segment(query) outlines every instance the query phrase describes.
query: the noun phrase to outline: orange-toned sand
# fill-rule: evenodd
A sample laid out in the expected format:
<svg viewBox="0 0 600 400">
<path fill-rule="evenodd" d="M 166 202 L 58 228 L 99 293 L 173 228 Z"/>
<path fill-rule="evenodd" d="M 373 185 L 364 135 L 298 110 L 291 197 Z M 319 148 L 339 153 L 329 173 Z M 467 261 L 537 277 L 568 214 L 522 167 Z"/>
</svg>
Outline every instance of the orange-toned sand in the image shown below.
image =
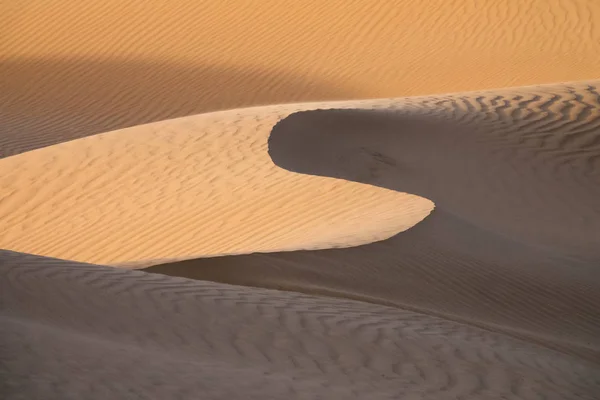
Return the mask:
<svg viewBox="0 0 600 400">
<path fill-rule="evenodd" d="M 245 1 L 181 0 L 146 0 L 87 2 L 72 0 L 52 0 L 40 2 L 9 2 L 3 6 L 1 55 L 4 59 L 19 60 L 52 58 L 59 61 L 88 59 L 158 63 L 168 62 L 187 68 L 210 68 L 239 83 L 228 88 L 229 104 L 214 104 L 210 100 L 219 89 L 197 95 L 210 108 L 246 105 L 255 101 L 284 101 L 281 91 L 291 100 L 310 97 L 310 86 L 325 85 L 331 88 L 329 97 L 383 97 L 467 90 L 559 81 L 596 78 L 600 61 L 600 3 L 587 0 L 539 0 L 492 2 L 469 0 L 436 0 L 424 2 L 413 0 L 342 0 L 323 2 L 286 0 Z M 269 74 L 262 83 L 275 97 L 270 99 L 248 92 L 244 74 L 256 70 Z M 290 80 L 313 81 L 303 90 L 285 88 Z M 161 80 L 158 75 L 148 78 L 152 81 Z"/>
<path fill-rule="evenodd" d="M 27 152 L 0 160 L 0 190 L 5 194 L 0 206 L 0 218 L 3 222 L 3 233 L 0 237 L 0 248 L 52 257 L 95 263 L 146 266 L 168 261 L 204 256 L 256 252 L 353 246 L 387 238 L 407 229 L 427 216 L 433 208 L 433 202 L 420 197 L 346 181 L 291 173 L 275 166 L 267 153 L 267 140 L 274 124 L 292 111 L 334 105 L 330 104 L 307 104 L 294 106 L 277 106 L 220 112 L 154 123 L 88 137 Z"/>
<path fill-rule="evenodd" d="M 387 400 L 506 399 L 597 400 L 600 389 L 600 148 L 600 2 L 591 0 L 423 1 L 176 0 L 10 1 L 0 3 L 0 343 L 0 397 L 6 400 L 171 398 L 192 399 L 360 399 Z"/>
<path fill-rule="evenodd" d="M 342 0 L 322 2 L 287 0 L 246 1 L 184 0 L 111 0 L 95 2 L 72 0 L 48 0 L 41 2 L 8 1 L 0 4 L 0 102 L 5 132 L 31 147 L 35 144 L 50 144 L 48 137 L 69 139 L 154 121 L 221 109 L 286 102 L 359 99 L 440 93 L 598 78 L 600 59 L 600 3 L 592 0 L 538 0 L 516 1 L 436 0 L 423 2 L 416 0 Z"/>
</svg>

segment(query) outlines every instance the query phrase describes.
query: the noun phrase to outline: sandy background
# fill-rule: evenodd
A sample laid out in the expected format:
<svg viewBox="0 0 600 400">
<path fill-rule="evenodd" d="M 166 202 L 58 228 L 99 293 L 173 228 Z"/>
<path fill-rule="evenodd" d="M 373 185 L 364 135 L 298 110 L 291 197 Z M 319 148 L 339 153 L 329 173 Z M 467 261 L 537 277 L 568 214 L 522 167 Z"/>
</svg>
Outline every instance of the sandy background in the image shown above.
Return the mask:
<svg viewBox="0 0 600 400">
<path fill-rule="evenodd" d="M 29 2 L 11 1 L 0 4 L 0 99 L 4 139 L 18 140 L 20 146 L 2 146 L 2 154 L 6 155 L 63 140 L 164 119 L 235 107 L 302 101 L 342 100 L 415 95 L 599 78 L 596 66 L 600 64 L 600 3 L 588 0 L 543 0 L 487 2 L 469 0 L 449 1 L 341 1 L 322 3 L 288 0 L 246 1 L 146 0 L 90 2 L 69 0 Z"/>
</svg>

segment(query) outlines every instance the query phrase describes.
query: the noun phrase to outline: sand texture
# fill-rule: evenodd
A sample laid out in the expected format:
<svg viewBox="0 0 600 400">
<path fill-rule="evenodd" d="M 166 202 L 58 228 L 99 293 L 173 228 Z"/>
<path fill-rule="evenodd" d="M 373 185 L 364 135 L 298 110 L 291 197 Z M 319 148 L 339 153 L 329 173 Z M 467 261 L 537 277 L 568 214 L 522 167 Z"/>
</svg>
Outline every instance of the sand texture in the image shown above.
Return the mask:
<svg viewBox="0 0 600 400">
<path fill-rule="evenodd" d="M 75 261 L 138 267 L 202 256 L 286 250 L 347 247 L 389 238 L 421 221 L 433 209 L 433 203 L 425 198 L 346 181 L 291 173 L 274 165 L 267 151 L 267 140 L 274 124 L 293 110 L 309 108 L 317 105 L 281 106 L 214 113 L 155 123 L 92 136 L 0 159 L 0 188 L 5 195 L 0 207 L 0 218 L 4 224 L 0 242 L 0 248 Z"/>
<path fill-rule="evenodd" d="M 231 108 L 293 102 L 394 97 L 455 92 L 599 78 L 600 52 L 600 2 L 589 0 L 527 0 L 523 1 L 429 0 L 337 0 L 319 4 L 313 1 L 281 0 L 248 1 L 182 0 L 109 0 L 98 2 L 71 0 L 20 1 L 10 0 L 0 3 L 0 122 L 4 141 L 19 142 L 19 146 L 0 146 L 2 156 L 66 140 L 159 120 Z"/>
<path fill-rule="evenodd" d="M 127 171 L 143 180 L 146 171 L 165 195 L 160 202 L 183 207 L 176 190 L 169 195 L 163 179 L 181 188 L 176 177 L 197 176 L 209 187 L 210 179 L 192 173 L 194 163 L 211 157 L 192 158 L 194 135 L 202 121 L 209 127 L 244 121 L 249 133 L 259 132 L 256 126 L 269 125 L 251 164 L 291 182 L 285 190 L 294 190 L 295 182 L 330 182 L 391 198 L 390 215 L 406 221 L 405 201 L 436 206 L 432 213 L 415 226 L 386 240 L 350 248 L 202 258 L 159 265 L 137 272 L 8 252 L 2 253 L 2 316 L 7 348 L 3 371 L 10 371 L 5 389 L 13 398 L 42 398 L 49 390 L 71 398 L 110 398 L 128 393 L 142 398 L 150 393 L 185 398 L 201 392 L 204 398 L 376 398 L 497 399 L 504 398 L 595 399 L 600 387 L 600 330 L 599 219 L 600 99 L 595 81 L 385 100 L 290 105 L 221 112 L 111 132 L 32 151 L 0 160 L 6 171 L 21 171 L 4 184 L 16 184 L 13 201 L 4 201 L 5 221 L 19 221 L 36 231 L 76 209 L 82 213 L 94 199 L 70 200 L 69 183 L 88 177 L 101 188 L 127 188 Z M 145 238 L 177 248 L 184 235 L 159 228 Z M 42 213 L 23 194 L 49 190 L 42 198 L 50 199 L 53 186 L 57 200 Z M 145 195 L 132 189 L 125 202 L 143 218 L 151 209 L 133 205 Z M 300 239 L 326 236 L 319 228 L 306 226 Z M 75 247 L 97 231 L 91 223 L 71 245 Z M 68 248 L 60 239 L 60 224 L 56 224 L 53 234 L 39 235 Z M 175 163 L 171 170 L 190 168 L 188 174 L 169 175 L 165 160 Z M 95 163 L 106 168 L 105 174 L 94 174 L 82 167 Z M 268 222 L 284 231 L 288 220 L 273 218 Z M 134 159 L 123 172 L 110 175 L 128 157 Z M 135 156 L 137 144 L 146 152 L 149 162 Z M 59 211 L 41 224 L 38 219 L 55 208 Z M 87 372 L 72 381 L 67 378 L 80 368 Z M 23 245 L 36 242 L 32 234 L 21 237 Z M 70 179 L 55 179 L 62 171 L 70 171 Z M 109 168 L 102 158 L 120 160 Z M 314 220 L 331 221 L 331 212 Z M 78 193 L 90 193 L 82 181 Z M 40 350 L 22 356 L 33 345 Z M 76 154 L 99 154 L 78 159 Z M 99 191 L 109 198 L 112 190 Z"/>
<path fill-rule="evenodd" d="M 551 400 L 600 400 L 600 2 L 591 0 L 452 0 L 294 1 L 136 0 L 124 1 L 0 1 L 0 400 L 256 399 Z"/>
<path fill-rule="evenodd" d="M 342 296 L 422 311 L 508 333 L 600 361 L 600 190 L 600 97 L 594 82 L 410 99 L 413 107 L 379 110 L 318 110 L 293 114 L 276 125 L 269 140 L 269 152 L 277 165 L 297 172 L 341 178 L 424 196 L 435 202 L 436 210 L 414 228 L 385 241 L 349 249 L 254 255 L 217 259 L 194 260 L 152 267 L 150 271 L 237 284 Z"/>
<path fill-rule="evenodd" d="M 1 253 L 0 305 L 2 309 L 3 365 L 0 388 L 10 399 L 99 399 L 118 398 L 287 399 L 399 399 L 595 399 L 600 387 L 600 367 L 577 358 L 499 334 L 435 317 L 384 306 L 346 300 L 227 285 L 44 258 L 5 251 Z"/>
</svg>

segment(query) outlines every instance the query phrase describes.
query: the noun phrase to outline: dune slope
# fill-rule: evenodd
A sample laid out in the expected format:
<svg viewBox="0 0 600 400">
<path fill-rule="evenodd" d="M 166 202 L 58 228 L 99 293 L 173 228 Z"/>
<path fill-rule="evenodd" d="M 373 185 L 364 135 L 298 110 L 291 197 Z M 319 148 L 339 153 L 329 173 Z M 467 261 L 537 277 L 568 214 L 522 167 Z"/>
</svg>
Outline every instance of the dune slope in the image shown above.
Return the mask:
<svg viewBox="0 0 600 400">
<path fill-rule="evenodd" d="M 425 315 L 373 304 L 253 288 L 247 288 L 65 261 L 3 251 L 0 255 L 0 312 L 3 355 L 0 359 L 0 389 L 7 399 L 104 399 L 108 398 L 249 399 L 281 398 L 374 399 L 574 399 L 593 400 L 600 389 L 600 368 L 585 361 L 499 334 Z"/>
<path fill-rule="evenodd" d="M 236 284 L 267 287 L 352 298 L 417 310 L 499 331 L 600 362 L 600 204 L 600 97 L 596 82 L 578 83 L 404 99 L 401 106 L 380 110 L 320 110 L 295 113 L 275 125 L 269 141 L 269 152 L 276 164 L 292 171 L 341 178 L 401 191 L 408 191 L 434 200 L 437 209 L 420 224 L 388 240 L 354 248 L 238 256 L 219 259 L 192 260 L 153 267 L 149 271 Z"/>
<path fill-rule="evenodd" d="M 478 1 L 474 0 L 338 0 L 319 2 L 288 0 L 110 0 L 91 2 L 74 0 L 10 1 L 0 2 L 0 250 L 0 279 L 0 397 L 7 400 L 172 398 L 183 399 L 503 399 L 598 400 L 600 391 L 600 190 L 600 2 L 591 0 Z M 111 267 L 139 268 L 157 264 L 143 272 Z"/>
<path fill-rule="evenodd" d="M 0 190 L 3 194 L 0 211 L 3 227 L 0 233 L 0 248 L 77 261 L 133 267 L 142 267 L 168 261 L 215 255 L 352 246 L 385 239 L 409 228 L 427 216 L 434 204 L 425 198 L 346 181 L 292 173 L 274 165 L 267 152 L 267 142 L 272 125 L 293 111 L 320 107 L 319 102 L 299 105 L 262 107 L 205 114 L 149 124 L 82 138 L 0 159 Z"/>
</svg>

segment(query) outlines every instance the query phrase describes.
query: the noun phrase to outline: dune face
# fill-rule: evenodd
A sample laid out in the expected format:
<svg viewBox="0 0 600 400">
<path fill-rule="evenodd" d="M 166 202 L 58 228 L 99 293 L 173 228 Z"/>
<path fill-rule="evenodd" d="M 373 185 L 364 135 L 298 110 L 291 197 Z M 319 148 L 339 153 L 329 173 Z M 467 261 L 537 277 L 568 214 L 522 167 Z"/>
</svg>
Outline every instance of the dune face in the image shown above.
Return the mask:
<svg viewBox="0 0 600 400">
<path fill-rule="evenodd" d="M 353 88 L 357 97 L 385 97 L 446 92 L 596 78 L 599 61 L 600 34 L 595 23 L 600 16 L 600 5 L 592 1 L 568 0 L 532 0 L 525 2 L 483 3 L 471 0 L 433 0 L 424 5 L 411 0 L 340 1 L 318 4 L 288 0 L 265 0 L 258 4 L 240 0 L 226 2 L 178 0 L 175 7 L 171 1 L 111 0 L 96 4 L 86 4 L 73 0 L 51 0 L 40 3 L 3 4 L 1 26 L 4 39 L 0 48 L 3 58 L 20 59 L 54 57 L 61 59 L 94 57 L 102 59 L 148 60 L 158 62 L 166 60 L 198 66 L 222 65 L 230 69 L 259 67 L 290 72 L 302 77 L 327 79 L 332 87 Z M 230 90 L 231 100 L 241 96 L 251 101 L 253 94 L 242 90 Z M 274 84 L 270 86 L 274 95 L 280 88 Z M 298 97 L 298 91 L 289 90 L 288 94 Z"/>
<path fill-rule="evenodd" d="M 488 231 L 527 245 L 548 248 L 550 252 L 591 261 L 600 261 L 600 111 L 600 94 L 594 82 L 517 91 L 504 91 L 429 98 L 421 102 L 422 110 L 375 112 L 367 110 L 328 110 L 293 114 L 275 126 L 269 140 L 269 153 L 276 164 L 291 171 L 339 178 L 421 195 L 440 203 L 442 211 L 447 212 L 483 231 Z"/>
<path fill-rule="evenodd" d="M 5 346 L 0 364 L 0 373 L 11 372 L 0 379 L 0 390 L 10 399 L 202 398 L 207 399 L 324 398 L 331 399 L 539 399 L 595 399 L 600 387 L 600 368 L 580 359 L 502 335 L 446 320 L 389 307 L 345 300 L 205 282 L 38 257 L 5 251 L 0 253 L 0 310 L 2 314 L 0 328 Z"/>
<path fill-rule="evenodd" d="M 354 246 L 388 238 L 411 227 L 427 216 L 433 208 L 432 201 L 412 195 L 334 179 L 290 173 L 274 165 L 267 152 L 267 140 L 271 129 L 277 121 L 295 110 L 319 107 L 309 104 L 293 106 L 277 106 L 200 115 L 150 124 L 92 136 L 35 150 L 0 160 L 0 191 L 4 194 L 0 209 L 3 230 L 0 236 L 0 248 L 46 256 L 85 262 L 133 267 L 142 267 L 175 260 L 229 254 Z"/>
<path fill-rule="evenodd" d="M 209 399 L 598 400 L 600 394 L 600 2 L 589 0 L 476 1 L 472 0 L 340 0 L 324 2 L 287 0 L 187 0 L 25 1 L 0 1 L 0 400 Z"/>
<path fill-rule="evenodd" d="M 274 126 L 269 142 L 269 152 L 276 164 L 295 172 L 341 178 L 416 194 L 434 200 L 437 209 L 419 225 L 389 240 L 354 248 L 243 256 L 220 259 L 195 260 L 152 267 L 148 271 L 215 281 L 345 297 L 408 308 L 510 334 L 600 362 L 600 214 L 600 99 L 595 82 L 406 99 L 401 107 L 384 110 L 322 110 L 294 113 Z"/>
</svg>

